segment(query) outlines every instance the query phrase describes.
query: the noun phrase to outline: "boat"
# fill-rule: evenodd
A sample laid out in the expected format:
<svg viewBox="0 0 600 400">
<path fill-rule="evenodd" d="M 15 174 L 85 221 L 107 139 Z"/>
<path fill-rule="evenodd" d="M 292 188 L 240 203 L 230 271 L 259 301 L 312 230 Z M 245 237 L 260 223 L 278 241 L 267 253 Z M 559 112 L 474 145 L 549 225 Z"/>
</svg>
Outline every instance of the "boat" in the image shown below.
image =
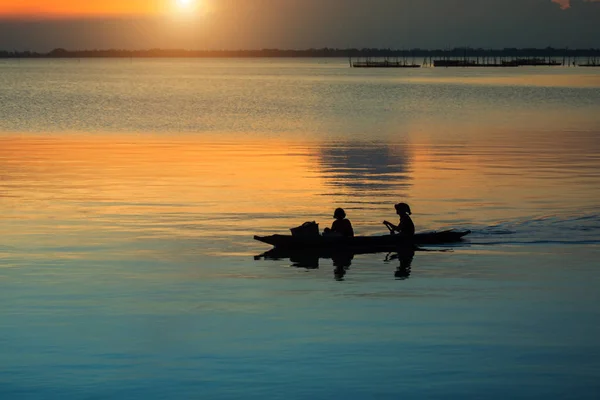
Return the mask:
<svg viewBox="0 0 600 400">
<path fill-rule="evenodd" d="M 560 66 L 564 65 L 560 62 L 555 60 L 549 60 L 551 59 L 546 60 L 542 58 L 519 58 L 514 61 L 520 66 Z"/>
<path fill-rule="evenodd" d="M 445 231 L 437 231 L 418 233 L 410 237 L 399 234 L 393 234 L 374 236 L 358 236 L 350 237 L 314 235 L 298 236 L 286 235 L 254 236 L 255 240 L 271 245 L 279 249 L 292 249 L 296 250 L 309 249 L 350 249 L 356 251 L 373 252 L 391 250 L 406 246 L 446 244 L 460 242 L 462 238 L 471 232 L 468 230 L 447 230 Z"/>
<path fill-rule="evenodd" d="M 455 59 L 452 59 L 448 60 L 435 60 L 433 61 L 434 65 L 434 67 L 474 67 L 479 66 L 476 62 L 471 60 Z"/>
<path fill-rule="evenodd" d="M 420 68 L 422 65 L 412 63 L 408 65 L 406 62 L 392 61 L 384 60 L 386 61 L 360 61 L 352 63 L 352 68 Z"/>
</svg>

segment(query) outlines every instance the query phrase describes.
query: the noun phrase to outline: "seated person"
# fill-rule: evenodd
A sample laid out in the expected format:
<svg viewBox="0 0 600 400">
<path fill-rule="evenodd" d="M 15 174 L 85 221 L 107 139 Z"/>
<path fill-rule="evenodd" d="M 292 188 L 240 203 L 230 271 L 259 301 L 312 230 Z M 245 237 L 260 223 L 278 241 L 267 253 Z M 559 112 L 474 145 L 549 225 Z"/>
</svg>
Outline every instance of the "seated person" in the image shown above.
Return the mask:
<svg viewBox="0 0 600 400">
<path fill-rule="evenodd" d="M 400 220 L 399 225 L 395 225 L 387 221 L 383 221 L 383 223 L 390 231 L 393 235 L 396 232 L 409 236 L 415 235 L 415 227 L 413 222 L 410 216 L 411 212 L 410 207 L 405 203 L 399 203 L 395 205 L 396 213 L 400 216 Z"/>
<path fill-rule="evenodd" d="M 331 229 L 327 228 L 323 231 L 325 236 L 334 235 L 334 236 L 353 237 L 354 233 L 352 225 L 350 221 L 346 219 L 346 215 L 345 211 L 341 208 L 337 208 L 334 213 L 335 220 L 332 225 Z"/>
</svg>

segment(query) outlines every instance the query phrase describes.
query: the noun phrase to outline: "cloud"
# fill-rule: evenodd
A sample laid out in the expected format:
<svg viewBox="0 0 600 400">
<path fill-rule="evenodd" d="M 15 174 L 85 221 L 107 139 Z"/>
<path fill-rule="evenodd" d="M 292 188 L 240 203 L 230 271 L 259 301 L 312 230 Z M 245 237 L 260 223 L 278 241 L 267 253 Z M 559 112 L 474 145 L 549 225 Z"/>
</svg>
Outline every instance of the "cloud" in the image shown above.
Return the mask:
<svg viewBox="0 0 600 400">
<path fill-rule="evenodd" d="M 574 0 L 550 0 L 553 2 L 559 4 L 561 9 L 565 10 L 571 8 L 571 2 Z M 600 1 L 600 0 L 582 0 L 585 2 L 596 2 Z"/>
<path fill-rule="evenodd" d="M 565 9 L 570 8 L 570 0 L 553 0 L 551 1 L 560 5 L 561 9 Z"/>
</svg>

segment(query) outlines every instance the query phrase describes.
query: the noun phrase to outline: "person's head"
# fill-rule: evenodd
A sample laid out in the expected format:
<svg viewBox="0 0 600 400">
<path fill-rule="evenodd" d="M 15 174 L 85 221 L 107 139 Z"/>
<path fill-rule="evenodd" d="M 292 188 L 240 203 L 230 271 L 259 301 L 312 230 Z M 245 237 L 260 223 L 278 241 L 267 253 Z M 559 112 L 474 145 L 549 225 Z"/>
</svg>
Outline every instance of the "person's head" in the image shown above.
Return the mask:
<svg viewBox="0 0 600 400">
<path fill-rule="evenodd" d="M 346 215 L 345 211 L 341 208 L 337 208 L 334 212 L 333 218 L 334 217 L 336 219 L 343 219 L 347 216 Z"/>
<path fill-rule="evenodd" d="M 399 203 L 395 205 L 396 212 L 398 215 L 402 214 L 406 214 L 411 215 L 411 211 L 409 205 L 405 203 Z"/>
</svg>

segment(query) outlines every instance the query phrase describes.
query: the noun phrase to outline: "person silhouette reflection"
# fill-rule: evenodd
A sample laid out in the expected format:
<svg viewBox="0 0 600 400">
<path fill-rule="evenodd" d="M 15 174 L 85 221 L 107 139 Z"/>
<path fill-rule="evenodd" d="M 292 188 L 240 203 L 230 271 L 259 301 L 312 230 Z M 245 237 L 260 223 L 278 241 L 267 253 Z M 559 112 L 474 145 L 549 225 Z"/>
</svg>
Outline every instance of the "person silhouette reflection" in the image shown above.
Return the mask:
<svg viewBox="0 0 600 400">
<path fill-rule="evenodd" d="M 413 246 L 406 246 L 399 249 L 398 252 L 387 256 L 385 260 L 387 262 L 394 260 L 399 260 L 399 265 L 394 273 L 394 277 L 398 280 L 405 280 L 410 278 L 411 272 L 411 267 L 414 257 L 416 248 Z"/>
<path fill-rule="evenodd" d="M 334 277 L 336 281 L 343 281 L 347 271 L 350 268 L 354 255 L 352 252 L 347 252 L 339 251 L 341 252 L 336 252 L 332 255 L 332 259 L 334 268 Z"/>
</svg>

